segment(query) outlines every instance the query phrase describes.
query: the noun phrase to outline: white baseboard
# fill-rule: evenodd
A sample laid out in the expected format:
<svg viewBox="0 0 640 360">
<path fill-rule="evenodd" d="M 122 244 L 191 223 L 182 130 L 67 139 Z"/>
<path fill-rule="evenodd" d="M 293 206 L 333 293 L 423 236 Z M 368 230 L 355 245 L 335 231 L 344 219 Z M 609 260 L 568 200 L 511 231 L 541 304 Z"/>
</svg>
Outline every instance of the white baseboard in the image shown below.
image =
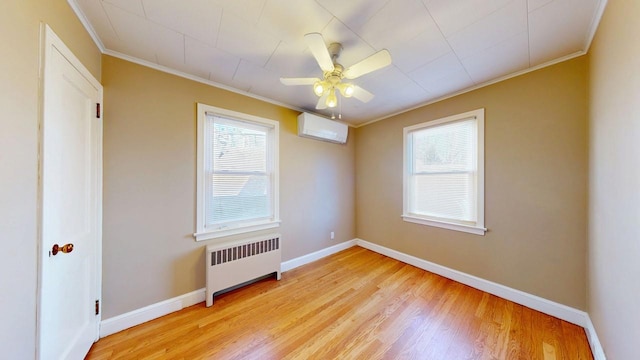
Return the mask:
<svg viewBox="0 0 640 360">
<path fill-rule="evenodd" d="M 281 264 L 281 271 L 284 272 L 320 259 L 357 245 L 370 250 L 450 279 L 544 313 L 583 327 L 586 332 L 595 360 L 606 360 L 604 352 L 588 313 L 543 298 L 440 265 L 379 245 L 360 239 L 353 239 L 309 254 L 286 261 Z M 123 314 L 102 321 L 100 325 L 100 334 L 101 338 L 196 304 L 205 301 L 205 289 L 200 289 L 190 293 L 160 302 Z"/>
<path fill-rule="evenodd" d="M 483 291 L 531 308 L 583 327 L 586 326 L 586 322 L 587 314 L 583 311 L 578 310 L 567 306 L 496 283 L 440 265 L 391 249 L 359 239 L 358 238 L 357 244 L 362 247 L 439 275 Z"/>
<path fill-rule="evenodd" d="M 100 328 L 100 338 L 104 337 L 168 314 L 182 309 L 189 306 L 205 301 L 205 289 L 200 289 L 186 294 L 163 301 L 126 313 L 101 321 Z M 290 260 L 286 261 L 281 264 L 281 271 L 284 272 L 320 259 L 356 245 L 356 240 L 354 239 Z"/>
<path fill-rule="evenodd" d="M 281 271 L 284 272 L 312 262 L 341 251 L 354 246 L 357 244 L 356 239 L 353 239 L 312 253 L 305 255 L 286 261 L 281 264 Z"/>
<path fill-rule="evenodd" d="M 585 326 L 585 330 L 591 349 L 593 355 L 595 360 L 607 360 L 602 346 L 597 335 L 595 328 L 589 316 L 587 314 L 587 325 Z"/>
<path fill-rule="evenodd" d="M 577 325 L 585 329 L 595 360 L 606 360 L 604 353 L 588 314 L 583 311 L 558 303 L 521 291 L 468 274 L 422 259 L 360 239 L 356 239 L 357 245 L 433 273 L 500 297 Z"/>
<path fill-rule="evenodd" d="M 189 306 L 197 304 L 205 300 L 205 288 L 198 290 L 163 301 L 126 313 L 104 320 L 100 323 L 100 338 L 104 337 L 143 323 L 182 309 Z"/>
</svg>

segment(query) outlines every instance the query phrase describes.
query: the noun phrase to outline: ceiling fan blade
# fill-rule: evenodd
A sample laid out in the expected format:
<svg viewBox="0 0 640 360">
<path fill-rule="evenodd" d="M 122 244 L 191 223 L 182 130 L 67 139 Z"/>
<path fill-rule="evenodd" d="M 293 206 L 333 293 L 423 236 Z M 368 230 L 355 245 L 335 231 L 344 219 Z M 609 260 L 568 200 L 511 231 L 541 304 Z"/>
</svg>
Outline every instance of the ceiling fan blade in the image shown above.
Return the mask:
<svg viewBox="0 0 640 360">
<path fill-rule="evenodd" d="M 385 67 L 391 64 L 392 62 L 391 56 L 388 50 L 383 49 L 344 70 L 343 74 L 345 78 L 350 79 L 354 79 L 366 74 Z"/>
<path fill-rule="evenodd" d="M 300 85 L 312 85 L 321 79 L 317 78 L 280 78 L 281 83 L 285 85 L 291 86 Z"/>
<path fill-rule="evenodd" d="M 366 103 L 373 99 L 375 95 L 374 95 L 368 91 L 358 86 L 354 86 L 354 92 L 352 96 L 357 99 L 365 103 Z"/>
<path fill-rule="evenodd" d="M 326 91 L 319 99 L 316 106 L 316 109 L 322 110 L 327 108 L 326 101 L 329 95 L 329 91 Z"/>
<path fill-rule="evenodd" d="M 308 46 L 320 67 L 324 72 L 333 71 L 334 69 L 333 61 L 322 36 L 320 33 L 310 33 L 305 35 L 305 40 Z"/>
</svg>

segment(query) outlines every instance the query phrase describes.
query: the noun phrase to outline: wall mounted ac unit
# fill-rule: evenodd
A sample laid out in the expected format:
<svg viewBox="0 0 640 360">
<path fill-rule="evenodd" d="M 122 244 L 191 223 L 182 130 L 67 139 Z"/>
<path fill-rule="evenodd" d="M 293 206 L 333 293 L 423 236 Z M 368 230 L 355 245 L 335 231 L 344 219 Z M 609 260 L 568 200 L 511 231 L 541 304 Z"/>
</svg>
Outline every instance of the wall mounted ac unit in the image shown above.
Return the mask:
<svg viewBox="0 0 640 360">
<path fill-rule="evenodd" d="M 320 140 L 343 144 L 346 143 L 348 134 L 348 126 L 342 123 L 308 113 L 303 113 L 298 116 L 298 135 L 300 136 L 312 138 Z"/>
</svg>

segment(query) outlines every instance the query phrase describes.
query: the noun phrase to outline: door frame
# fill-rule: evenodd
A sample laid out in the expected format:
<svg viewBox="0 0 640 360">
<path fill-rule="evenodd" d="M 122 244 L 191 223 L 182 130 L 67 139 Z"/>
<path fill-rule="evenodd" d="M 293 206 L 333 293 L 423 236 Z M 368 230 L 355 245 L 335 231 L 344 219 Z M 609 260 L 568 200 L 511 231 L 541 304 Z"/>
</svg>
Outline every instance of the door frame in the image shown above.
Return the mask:
<svg viewBox="0 0 640 360">
<path fill-rule="evenodd" d="M 100 303 L 100 310 L 96 320 L 95 341 L 99 339 L 102 310 L 102 250 L 103 166 L 103 88 L 101 84 L 72 52 L 51 28 L 48 24 L 40 23 L 39 83 L 38 116 L 38 151 L 37 218 L 37 285 L 36 328 L 36 360 L 43 357 L 40 353 L 41 335 L 41 316 L 43 295 L 42 290 L 42 279 L 43 263 L 46 259 L 45 255 L 42 230 L 43 216 L 43 140 L 44 108 L 45 68 L 46 61 L 50 58 L 54 48 L 67 59 L 72 66 L 93 86 L 98 90 L 98 100 L 101 105 L 100 114 L 96 133 L 97 157 L 99 161 L 95 164 L 97 172 L 97 214 L 95 268 L 96 296 Z"/>
</svg>

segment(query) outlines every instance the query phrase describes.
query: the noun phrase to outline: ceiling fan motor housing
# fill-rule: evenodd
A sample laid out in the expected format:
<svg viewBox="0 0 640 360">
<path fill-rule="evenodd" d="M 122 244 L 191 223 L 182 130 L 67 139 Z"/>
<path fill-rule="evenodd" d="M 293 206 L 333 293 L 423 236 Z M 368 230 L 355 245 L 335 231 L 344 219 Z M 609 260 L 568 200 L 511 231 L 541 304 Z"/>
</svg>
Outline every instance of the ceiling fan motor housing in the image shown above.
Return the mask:
<svg viewBox="0 0 640 360">
<path fill-rule="evenodd" d="M 334 70 L 329 72 L 325 72 L 324 75 L 324 79 L 334 85 L 341 81 L 344 78 L 343 71 L 344 70 L 343 66 L 337 63 L 334 63 Z"/>
<path fill-rule="evenodd" d="M 331 55 L 331 59 L 332 59 L 335 65 L 336 62 L 338 57 L 339 57 L 343 47 L 341 43 L 333 42 L 335 43 L 331 43 L 328 47 L 329 54 Z"/>
</svg>

